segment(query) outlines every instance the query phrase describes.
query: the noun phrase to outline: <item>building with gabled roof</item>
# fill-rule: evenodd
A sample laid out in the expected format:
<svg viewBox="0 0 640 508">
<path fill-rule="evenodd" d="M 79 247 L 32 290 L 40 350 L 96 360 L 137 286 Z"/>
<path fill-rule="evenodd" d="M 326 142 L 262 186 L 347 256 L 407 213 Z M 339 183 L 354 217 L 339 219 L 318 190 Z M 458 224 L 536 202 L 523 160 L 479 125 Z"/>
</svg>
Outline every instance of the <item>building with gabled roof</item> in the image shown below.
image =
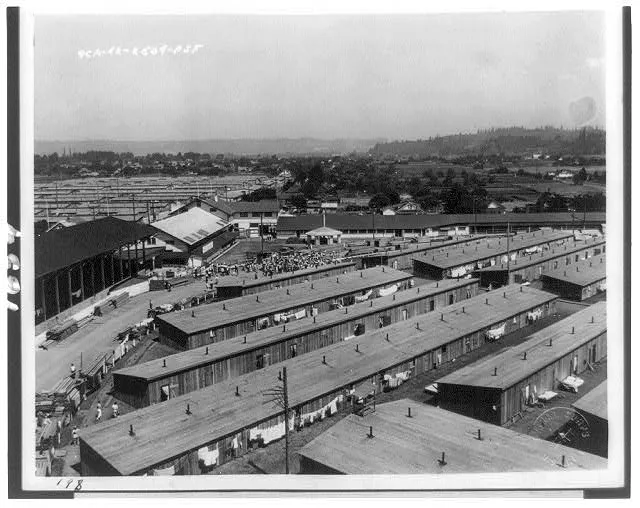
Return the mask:
<svg viewBox="0 0 640 508">
<path fill-rule="evenodd" d="M 368 475 L 387 474 L 457 474 L 527 472 L 552 472 L 560 475 L 563 471 L 573 471 L 607 469 L 607 462 L 599 457 L 504 428 L 480 423 L 467 417 L 408 399 L 376 405 L 376 411 L 361 417 L 352 413 L 307 444 L 298 453 L 300 460 L 300 473 L 321 475 L 336 474 Z"/>
<path fill-rule="evenodd" d="M 209 258 L 217 253 L 218 249 L 214 249 L 214 240 L 221 235 L 229 230 L 229 223 L 218 216 L 199 207 L 192 207 L 179 214 L 170 216 L 152 224 L 158 231 L 157 237 L 166 247 L 165 260 L 184 263 L 194 267 L 200 266 Z"/>
</svg>

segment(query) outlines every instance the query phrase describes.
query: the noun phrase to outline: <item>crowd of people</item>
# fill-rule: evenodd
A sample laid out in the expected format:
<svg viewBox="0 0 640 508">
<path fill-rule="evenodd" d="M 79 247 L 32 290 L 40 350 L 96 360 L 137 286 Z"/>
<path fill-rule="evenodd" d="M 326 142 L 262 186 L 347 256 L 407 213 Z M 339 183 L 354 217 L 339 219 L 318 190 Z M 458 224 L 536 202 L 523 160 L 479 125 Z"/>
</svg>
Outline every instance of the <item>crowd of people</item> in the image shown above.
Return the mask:
<svg viewBox="0 0 640 508">
<path fill-rule="evenodd" d="M 314 268 L 329 264 L 336 264 L 340 262 L 340 256 L 338 252 L 318 251 L 298 251 L 291 253 L 274 253 L 260 261 L 256 259 L 242 263 L 231 265 L 210 264 L 205 270 L 204 274 L 207 287 L 218 281 L 220 276 L 231 275 L 238 275 L 242 273 L 254 274 L 257 276 L 269 276 L 298 271 L 305 269 Z"/>
</svg>

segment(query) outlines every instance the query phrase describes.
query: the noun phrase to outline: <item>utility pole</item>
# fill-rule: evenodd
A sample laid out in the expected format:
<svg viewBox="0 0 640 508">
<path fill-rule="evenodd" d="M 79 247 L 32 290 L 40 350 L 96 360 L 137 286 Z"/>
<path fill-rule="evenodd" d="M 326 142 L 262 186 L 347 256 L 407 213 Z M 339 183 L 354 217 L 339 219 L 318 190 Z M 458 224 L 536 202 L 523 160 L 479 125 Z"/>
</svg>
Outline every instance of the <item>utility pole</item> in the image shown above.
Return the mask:
<svg viewBox="0 0 640 508">
<path fill-rule="evenodd" d="M 277 406 L 284 410 L 285 424 L 285 468 L 286 474 L 289 474 L 289 409 L 287 372 L 286 367 L 283 367 L 282 372 L 277 379 L 283 384 L 263 392 L 263 395 L 270 397 L 267 402 L 272 402 Z"/>
<path fill-rule="evenodd" d="M 510 224 L 511 223 L 507 222 L 507 285 L 509 284 L 510 278 Z"/>
<path fill-rule="evenodd" d="M 374 245 L 375 247 L 375 210 L 372 210 L 372 232 Z"/>
<path fill-rule="evenodd" d="M 264 213 L 261 213 L 260 218 L 260 228 L 261 248 L 261 262 L 264 257 L 264 246 L 263 227 L 263 219 Z"/>
<path fill-rule="evenodd" d="M 284 400 L 285 422 L 285 474 L 289 474 L 289 413 L 288 390 L 287 371 L 286 367 L 283 367 L 283 396 Z"/>
</svg>

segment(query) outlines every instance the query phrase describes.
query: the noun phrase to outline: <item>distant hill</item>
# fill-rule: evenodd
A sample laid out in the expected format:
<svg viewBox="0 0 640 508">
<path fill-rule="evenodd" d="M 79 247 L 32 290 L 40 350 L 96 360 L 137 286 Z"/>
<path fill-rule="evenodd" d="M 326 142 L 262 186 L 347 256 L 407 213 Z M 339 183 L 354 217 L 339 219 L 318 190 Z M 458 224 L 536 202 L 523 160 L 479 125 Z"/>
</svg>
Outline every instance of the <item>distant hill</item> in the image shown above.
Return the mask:
<svg viewBox="0 0 640 508">
<path fill-rule="evenodd" d="M 574 129 L 560 129 L 552 127 L 529 129 L 518 127 L 485 130 L 472 134 L 446 135 L 425 140 L 385 142 L 376 144 L 370 152 L 377 155 L 420 156 L 445 156 L 469 154 L 486 155 L 504 154 L 509 155 L 540 152 L 548 153 L 592 155 L 604 155 L 606 150 L 606 134 L 604 130 L 594 128 Z"/>
<path fill-rule="evenodd" d="M 367 152 L 377 143 L 387 141 L 383 139 L 340 139 L 326 140 L 310 138 L 284 139 L 225 139 L 170 141 L 128 141 L 106 140 L 62 141 L 35 141 L 35 153 L 39 155 L 50 154 L 55 152 L 62 154 L 64 149 L 76 152 L 98 151 L 131 152 L 135 155 L 144 155 L 154 153 L 166 153 L 191 152 L 216 154 L 218 153 L 244 155 L 277 154 L 318 154 L 325 155 L 350 153 L 354 151 L 361 152 Z"/>
</svg>

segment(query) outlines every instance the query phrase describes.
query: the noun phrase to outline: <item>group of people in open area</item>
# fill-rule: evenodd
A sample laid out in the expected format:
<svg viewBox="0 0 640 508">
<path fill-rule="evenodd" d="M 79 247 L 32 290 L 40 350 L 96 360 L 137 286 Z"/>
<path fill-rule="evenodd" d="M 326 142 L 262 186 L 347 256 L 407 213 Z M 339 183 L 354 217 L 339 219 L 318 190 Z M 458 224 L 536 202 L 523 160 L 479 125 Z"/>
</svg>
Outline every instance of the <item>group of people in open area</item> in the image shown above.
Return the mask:
<svg viewBox="0 0 640 508">
<path fill-rule="evenodd" d="M 339 263 L 340 257 L 338 252 L 308 251 L 300 251 L 286 254 L 278 253 L 274 253 L 267 257 L 263 258 L 261 262 L 256 259 L 251 261 L 230 265 L 210 264 L 205 270 L 205 283 L 208 287 L 218 280 L 220 276 L 231 275 L 237 275 L 242 272 L 249 273 L 253 273 L 257 275 L 270 276 L 312 268 L 317 268 L 324 265 Z"/>
<path fill-rule="evenodd" d="M 96 415 L 95 422 L 98 423 L 98 422 L 102 421 L 103 411 L 102 404 L 98 401 L 96 405 Z M 112 406 L 112 418 L 115 418 L 119 416 L 119 407 L 117 401 L 114 400 Z"/>
</svg>

